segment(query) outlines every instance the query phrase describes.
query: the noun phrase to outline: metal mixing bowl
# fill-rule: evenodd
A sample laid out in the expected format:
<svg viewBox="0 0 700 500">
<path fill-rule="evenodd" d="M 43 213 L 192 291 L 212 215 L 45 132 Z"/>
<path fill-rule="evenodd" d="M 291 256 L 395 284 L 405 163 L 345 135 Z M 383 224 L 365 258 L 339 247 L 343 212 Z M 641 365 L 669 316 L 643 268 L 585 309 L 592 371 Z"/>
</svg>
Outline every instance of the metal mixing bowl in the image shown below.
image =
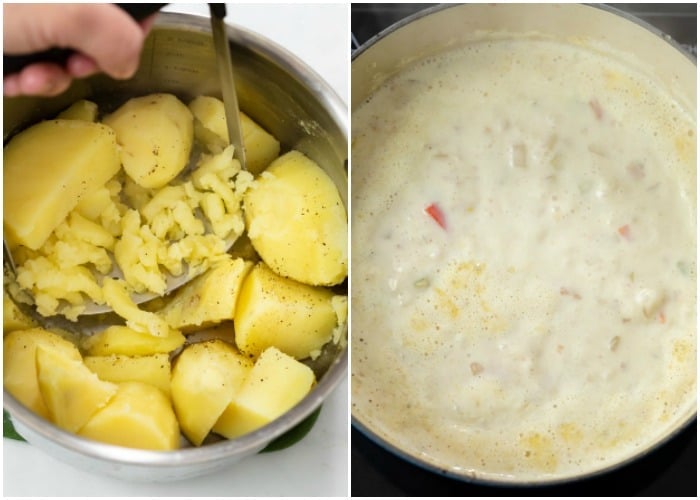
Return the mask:
<svg viewBox="0 0 700 500">
<path fill-rule="evenodd" d="M 347 207 L 347 109 L 343 102 L 320 77 L 295 56 L 261 36 L 246 30 L 228 26 L 227 32 L 236 73 L 236 86 L 241 109 L 281 141 L 283 150 L 296 149 L 313 159 L 327 172 L 338 188 L 343 201 Z M 10 414 L 17 431 L 32 444 L 62 461 L 82 469 L 132 480 L 161 481 L 189 478 L 222 469 L 247 456 L 257 453 L 273 440 L 291 429 L 316 410 L 347 374 L 347 349 L 332 345 L 327 348 L 314 366 L 318 381 L 311 393 L 289 412 L 265 427 L 235 440 L 224 440 L 197 448 L 190 447 L 170 452 L 158 452 L 125 448 L 88 440 L 62 430 L 27 409 L 5 391 L 4 407 Z M 129 98 L 154 92 L 171 92 L 186 102 L 199 95 L 220 96 L 218 74 L 208 18 L 176 13 L 160 13 L 144 46 L 139 71 L 129 81 L 116 81 L 102 75 L 75 82 L 67 92 L 55 98 L 23 98 L 4 99 L 4 142 L 18 131 L 39 120 L 51 117 L 78 99 L 87 98 L 99 104 L 101 112 L 108 112 Z"/>
</svg>

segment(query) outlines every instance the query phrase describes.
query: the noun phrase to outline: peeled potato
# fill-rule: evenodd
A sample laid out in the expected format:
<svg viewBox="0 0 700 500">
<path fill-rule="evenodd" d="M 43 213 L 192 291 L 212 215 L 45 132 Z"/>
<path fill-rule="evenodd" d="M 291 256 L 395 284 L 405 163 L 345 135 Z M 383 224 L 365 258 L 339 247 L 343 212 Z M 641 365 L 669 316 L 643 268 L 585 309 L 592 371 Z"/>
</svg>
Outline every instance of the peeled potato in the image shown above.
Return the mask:
<svg viewBox="0 0 700 500">
<path fill-rule="evenodd" d="M 97 119 L 98 111 L 98 107 L 96 103 L 83 99 L 76 102 L 57 115 L 58 119 L 80 120 L 90 122 L 95 122 Z"/>
<path fill-rule="evenodd" d="M 194 330 L 232 319 L 240 287 L 245 277 L 252 267 L 252 263 L 239 259 L 227 259 L 217 263 L 209 270 L 178 291 L 174 298 L 158 313 L 166 320 L 171 327 L 187 331 Z"/>
<path fill-rule="evenodd" d="M 130 99 L 113 113 L 104 118 L 103 122 L 116 132 L 117 141 L 121 147 L 121 161 L 128 176 L 138 185 L 145 188 L 160 188 L 176 177 L 188 163 L 193 141 L 193 117 L 188 108 L 175 95 L 160 93 Z"/>
<path fill-rule="evenodd" d="M 255 249 L 266 264 L 278 274 L 306 284 L 327 286 L 341 283 L 347 275 L 348 265 L 348 228 L 346 211 L 336 186 L 327 174 L 313 161 L 297 151 L 292 151 L 275 160 L 255 181 L 244 197 L 244 205 L 248 235 Z"/>
<path fill-rule="evenodd" d="M 142 382 L 158 388 L 167 396 L 170 397 L 170 362 L 168 353 L 161 353 L 152 355 L 138 356 L 114 355 L 102 356 L 86 356 L 83 360 L 86 366 L 102 380 L 116 383 L 127 382 Z"/>
<path fill-rule="evenodd" d="M 32 126 L 13 137 L 3 151 L 3 211 L 5 236 L 11 246 L 21 244 L 33 250 L 40 248 L 56 228 L 76 206 L 81 197 L 102 187 L 121 168 L 115 132 L 105 125 L 78 120 L 49 120 Z"/>
<path fill-rule="evenodd" d="M 100 182 L 90 180 L 88 190 L 77 191 L 70 209 L 52 232 L 57 235 L 64 226 L 103 249 L 111 250 L 128 235 L 120 223 L 131 213 L 123 203 L 135 201 L 142 213 L 136 222 L 153 223 L 158 239 L 167 240 L 176 234 L 161 215 L 169 212 L 182 231 L 195 219 L 194 210 L 215 222 L 231 223 L 231 205 L 238 210 L 234 234 L 244 229 L 244 218 L 250 234 L 234 251 L 250 259 L 228 257 L 158 306 L 137 307 L 128 295 L 130 290 L 122 280 L 105 279 L 101 285 L 106 303 L 126 320 L 126 326 L 113 326 L 81 340 L 82 357 L 75 345 L 43 330 L 19 336 L 5 332 L 5 387 L 26 405 L 64 429 L 92 439 L 128 447 L 161 450 L 177 449 L 181 432 L 198 447 L 212 430 L 233 438 L 271 422 L 301 400 L 316 382 L 312 370 L 293 359 L 310 357 L 332 339 L 339 323 L 338 296 L 322 286 L 341 283 L 347 275 L 347 213 L 335 185 L 317 164 L 297 151 L 273 161 L 279 155 L 280 143 L 243 113 L 241 117 L 249 170 L 257 173 L 273 162 L 257 181 L 248 172 L 237 174 L 234 190 L 232 169 L 199 167 L 188 185 L 166 186 L 188 165 L 194 137 L 232 162 L 221 101 L 210 98 L 195 98 L 189 109 L 172 94 L 154 94 L 129 101 L 96 125 L 97 107 L 88 101 L 80 101 L 62 112 L 46 134 L 66 134 L 66 144 L 46 141 L 55 150 L 45 151 L 39 159 L 70 161 L 50 185 L 37 181 L 44 197 L 61 182 L 77 183 L 98 169 Z M 22 227 L 39 242 L 48 222 L 24 216 Z M 163 196 L 173 191 L 197 191 L 196 203 L 175 211 L 179 198 Z M 216 324 L 227 334 L 207 332 L 194 334 L 186 348 L 183 334 Z M 7 328 L 25 328 L 28 324 L 11 309 L 7 310 Z M 85 147 L 64 131 L 79 127 L 92 142 Z M 64 210 L 58 200 L 38 207 L 49 215 Z M 132 250 L 139 260 L 154 253 L 137 243 Z M 17 203 L 10 207 L 32 212 L 36 207 Z M 78 253 L 64 252 L 61 262 L 70 262 Z M 47 147 L 34 137 L 30 146 L 42 150 Z M 19 154 L 8 146 L 5 153 L 14 159 Z M 125 169 L 115 177 L 121 163 Z M 70 199 L 72 191 L 60 194 Z"/>
<path fill-rule="evenodd" d="M 112 383 L 101 380 L 85 366 L 81 359 L 77 360 L 62 352 L 39 346 L 36 351 L 37 376 L 41 395 L 49 411 L 50 418 L 58 427 L 74 433 L 80 430 L 95 412 L 107 404 L 117 391 L 117 385 Z"/>
<path fill-rule="evenodd" d="M 169 401 L 159 389 L 141 382 L 125 382 L 120 384 L 111 401 L 92 416 L 79 432 L 81 436 L 111 444 L 133 448 L 153 450 L 173 450 L 179 448 L 180 433 L 178 423 Z"/>
<path fill-rule="evenodd" d="M 234 347 L 221 340 L 214 340 L 189 345 L 181 353 L 173 366 L 171 381 L 171 396 L 174 408 L 183 433 L 196 446 L 200 446 L 217 420 L 236 394 L 252 365 L 251 361 L 236 351 Z"/>
<path fill-rule="evenodd" d="M 228 132 L 224 106 L 222 100 L 209 96 L 199 96 L 189 103 L 189 107 L 195 118 L 195 137 L 212 152 L 216 153 L 224 149 L 229 143 Z M 240 116 L 242 137 L 246 155 L 247 170 L 256 175 L 263 170 L 279 155 L 280 147 L 280 142 L 244 113 L 240 111 Z"/>
<path fill-rule="evenodd" d="M 258 263 L 244 280 L 239 295 L 234 318 L 235 338 L 236 345 L 242 352 L 255 357 L 269 347 L 273 346 L 293 357 L 300 359 L 308 357 L 330 340 L 338 323 L 338 319 L 333 302 L 334 294 L 328 289 L 306 285 L 280 276 L 273 272 L 263 263 Z"/>
<path fill-rule="evenodd" d="M 69 341 L 54 333 L 41 328 L 33 328 L 28 330 L 18 330 L 10 333 L 4 337 L 3 354 L 3 363 L 4 385 L 6 390 L 25 406 L 44 418 L 49 418 L 49 412 L 40 391 L 37 375 L 36 351 L 39 346 L 49 349 L 56 350 L 72 360 L 81 361 L 81 355 L 77 347 Z"/>
<path fill-rule="evenodd" d="M 140 332 L 125 326 L 115 325 L 85 338 L 81 346 L 89 356 L 103 356 L 115 354 L 133 356 L 147 355 L 161 353 L 169 353 L 181 347 L 185 341 L 185 337 L 177 330 L 172 329 L 163 337 L 158 337 L 146 332 Z"/>
<path fill-rule="evenodd" d="M 274 348 L 269 348 L 260 355 L 241 388 L 216 423 L 213 430 L 217 433 L 232 439 L 253 431 L 271 422 L 285 413 L 298 403 L 309 393 L 315 381 L 315 376 L 310 368 Z"/>
</svg>

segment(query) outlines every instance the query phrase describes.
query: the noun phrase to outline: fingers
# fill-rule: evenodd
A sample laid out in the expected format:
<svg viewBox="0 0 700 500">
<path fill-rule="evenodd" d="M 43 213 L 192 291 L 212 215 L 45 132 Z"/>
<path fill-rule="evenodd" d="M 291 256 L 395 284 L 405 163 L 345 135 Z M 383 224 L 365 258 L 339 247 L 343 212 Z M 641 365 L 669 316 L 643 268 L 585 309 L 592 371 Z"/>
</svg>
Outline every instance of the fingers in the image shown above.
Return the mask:
<svg viewBox="0 0 700 500">
<path fill-rule="evenodd" d="M 38 63 L 25 67 L 21 72 L 5 77 L 3 83 L 3 91 L 5 96 L 12 97 L 22 95 L 33 95 L 52 96 L 57 95 L 65 91 L 70 85 L 72 78 L 63 68 L 55 64 L 49 63 Z"/>
<path fill-rule="evenodd" d="M 115 78 L 123 79 L 131 77 L 136 72 L 145 35 L 142 27 L 124 11 L 115 5 L 107 4 L 75 4 L 63 9 L 62 19 L 53 21 L 46 28 L 48 37 L 55 39 L 60 46 L 72 48 L 90 58 L 95 62 L 100 70 Z"/>
<path fill-rule="evenodd" d="M 156 19 L 157 15 L 158 14 L 153 14 L 145 18 L 139 23 L 144 34 L 144 38 L 149 33 Z"/>
<path fill-rule="evenodd" d="M 69 57 L 66 63 L 66 70 L 73 78 L 82 78 L 90 76 L 99 72 L 99 66 L 93 59 L 85 55 L 77 53 Z"/>
<path fill-rule="evenodd" d="M 3 90 L 4 96 L 11 97 L 16 97 L 21 95 L 20 85 L 19 78 L 18 74 L 13 74 L 3 78 Z"/>
<path fill-rule="evenodd" d="M 11 54 L 22 54 L 41 51 L 52 47 L 69 48 L 75 51 L 62 68 L 54 64 L 37 64 L 26 67 L 18 75 L 10 75 L 4 78 L 4 96 L 25 95 L 57 95 L 69 86 L 71 77 L 80 78 L 102 71 L 114 78 L 123 79 L 129 78 L 136 72 L 145 35 L 155 19 L 155 14 L 139 24 L 120 8 L 111 4 L 5 4 L 3 8 L 4 52 Z"/>
</svg>

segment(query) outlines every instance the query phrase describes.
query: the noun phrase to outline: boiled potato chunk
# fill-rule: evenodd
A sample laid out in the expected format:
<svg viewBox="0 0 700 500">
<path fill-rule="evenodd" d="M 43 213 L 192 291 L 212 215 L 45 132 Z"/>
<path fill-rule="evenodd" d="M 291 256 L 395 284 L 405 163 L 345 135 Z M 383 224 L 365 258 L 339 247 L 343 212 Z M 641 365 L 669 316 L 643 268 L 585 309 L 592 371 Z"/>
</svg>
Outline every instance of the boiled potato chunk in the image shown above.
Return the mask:
<svg viewBox="0 0 700 500">
<path fill-rule="evenodd" d="M 119 385 L 116 393 L 109 403 L 92 416 L 79 432 L 81 436 L 103 442 L 120 446 L 151 450 L 173 450 L 179 448 L 180 432 L 176 417 L 168 399 L 157 388 L 141 382 L 124 382 Z"/>
<path fill-rule="evenodd" d="M 189 103 L 189 107 L 195 118 L 195 137 L 211 151 L 215 153 L 224 149 L 229 143 L 228 133 L 224 105 L 220 99 L 207 96 L 199 96 Z M 254 174 L 258 174 L 279 155 L 280 147 L 280 142 L 244 113 L 240 112 L 241 129 L 244 148 L 246 154 L 247 170 Z"/>
<path fill-rule="evenodd" d="M 240 288 L 245 277 L 252 267 L 252 263 L 239 259 L 228 258 L 217 263 L 209 270 L 178 291 L 175 296 L 159 313 L 168 323 L 173 328 L 179 329 L 185 332 L 200 329 L 223 321 L 232 320 Z"/>
<path fill-rule="evenodd" d="M 313 371 L 308 367 L 274 348 L 268 348 L 260 355 L 240 390 L 218 420 L 213 430 L 217 433 L 232 439 L 253 431 L 271 422 L 284 414 L 302 400 L 310 391 L 315 381 Z"/>
<path fill-rule="evenodd" d="M 81 354 L 75 345 L 57 334 L 41 328 L 34 328 L 27 330 L 18 330 L 10 333 L 4 337 L 3 356 L 4 388 L 25 406 L 44 418 L 49 418 L 49 412 L 40 391 L 37 375 L 36 352 L 38 347 L 55 350 L 74 361 L 81 361 Z"/>
<path fill-rule="evenodd" d="M 347 275 L 348 265 L 348 232 L 347 215 L 337 188 L 328 175 L 313 161 L 297 151 L 292 151 L 275 160 L 256 180 L 244 197 L 244 206 L 249 239 L 265 263 L 277 273 L 306 284 L 327 286 L 341 283 Z"/>
<path fill-rule="evenodd" d="M 246 153 L 246 164 L 248 170 L 252 173 L 256 175 L 263 171 L 271 162 L 279 156 L 280 150 L 280 143 L 274 136 L 270 134 L 243 112 L 240 112 L 241 127 L 242 131 L 244 148 Z"/>
<path fill-rule="evenodd" d="M 113 113 L 104 118 L 103 122 L 116 131 L 117 141 L 121 146 L 121 159 L 125 172 L 138 185 L 145 188 L 161 188 L 178 175 L 188 163 L 193 143 L 193 118 L 191 112 L 178 98 L 171 94 L 159 93 L 130 99 Z"/>
<path fill-rule="evenodd" d="M 328 289 L 306 285 L 280 276 L 273 272 L 263 263 L 258 263 L 246 278 L 240 291 L 234 316 L 235 342 L 241 352 L 255 356 L 272 346 L 297 359 L 306 358 L 313 352 L 318 350 L 329 341 L 338 322 L 338 318 L 333 306 L 333 293 Z"/>
<path fill-rule="evenodd" d="M 230 144 L 227 127 L 224 104 L 220 99 L 208 96 L 199 96 L 190 102 L 188 106 L 194 117 L 194 130 L 195 138 L 211 152 L 217 153 Z"/>
<path fill-rule="evenodd" d="M 173 366 L 171 381 L 171 396 L 174 408 L 183 433 L 193 444 L 199 447 L 219 417 L 235 396 L 252 366 L 252 361 L 236 351 L 234 347 L 219 339 L 188 345 L 180 355 Z"/>
<path fill-rule="evenodd" d="M 58 120 L 59 119 L 80 120 L 88 122 L 94 122 L 97 120 L 98 112 L 98 107 L 96 103 L 84 99 L 75 102 L 69 107 L 57 115 Z"/>
<path fill-rule="evenodd" d="M 121 168 L 115 132 L 105 125 L 77 120 L 52 120 L 39 123 L 17 134 L 4 149 L 3 181 L 4 185 L 4 199 L 3 203 L 5 236 L 11 246 L 23 245 L 33 250 L 39 249 L 58 225 L 67 217 L 83 196 L 100 188 Z"/>
<path fill-rule="evenodd" d="M 177 330 L 171 329 L 165 337 L 157 337 L 148 333 L 134 330 L 126 326 L 115 325 L 107 328 L 84 339 L 81 346 L 88 355 L 95 356 L 105 356 L 114 354 L 118 355 L 139 356 L 163 353 L 169 353 L 181 347 L 185 341 L 185 337 Z"/>
<path fill-rule="evenodd" d="M 143 356 L 110 355 L 106 356 L 86 356 L 83 360 L 86 366 L 102 380 L 116 383 L 127 382 L 142 382 L 158 388 L 166 395 L 170 396 L 170 362 L 168 353 L 161 353 Z"/>
<path fill-rule="evenodd" d="M 108 403 L 117 391 L 117 385 L 112 383 L 101 380 L 85 366 L 82 359 L 78 359 L 59 351 L 38 346 L 36 350 L 36 359 L 37 375 L 40 391 L 49 412 L 50 418 L 58 427 L 74 433 L 80 430 L 97 411 Z"/>
</svg>

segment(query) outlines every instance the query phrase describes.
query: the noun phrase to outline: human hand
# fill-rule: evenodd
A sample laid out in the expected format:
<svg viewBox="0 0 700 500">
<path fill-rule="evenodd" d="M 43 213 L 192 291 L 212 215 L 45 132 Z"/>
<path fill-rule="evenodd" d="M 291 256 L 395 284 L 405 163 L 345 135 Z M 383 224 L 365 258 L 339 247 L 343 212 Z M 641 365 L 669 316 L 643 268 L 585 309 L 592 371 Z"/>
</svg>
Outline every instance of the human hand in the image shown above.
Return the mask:
<svg viewBox="0 0 700 500">
<path fill-rule="evenodd" d="M 49 96 L 58 95 L 67 89 L 74 78 L 83 78 L 101 71 L 114 78 L 125 79 L 133 76 L 138 67 L 143 42 L 155 16 L 151 16 L 140 23 L 133 20 L 125 11 L 113 4 L 3 4 L 3 50 L 6 55 L 17 55 L 38 52 L 54 47 L 74 49 L 75 53 L 71 54 L 64 65 L 48 62 L 33 63 L 23 68 L 20 72 L 3 76 L 3 91 L 5 96 L 34 95 Z"/>
</svg>

